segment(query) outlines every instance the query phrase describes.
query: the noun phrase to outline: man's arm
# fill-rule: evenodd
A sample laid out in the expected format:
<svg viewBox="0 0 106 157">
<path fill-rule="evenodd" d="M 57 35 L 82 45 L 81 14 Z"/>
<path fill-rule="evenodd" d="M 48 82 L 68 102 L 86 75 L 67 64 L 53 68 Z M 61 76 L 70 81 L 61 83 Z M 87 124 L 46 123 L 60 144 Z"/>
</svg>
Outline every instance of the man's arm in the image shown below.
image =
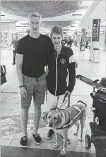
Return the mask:
<svg viewBox="0 0 106 157">
<path fill-rule="evenodd" d="M 17 52 L 16 61 L 16 67 L 17 75 L 19 83 L 19 86 L 23 86 L 23 77 L 22 68 L 23 58 L 23 54 L 18 54 Z"/>
</svg>

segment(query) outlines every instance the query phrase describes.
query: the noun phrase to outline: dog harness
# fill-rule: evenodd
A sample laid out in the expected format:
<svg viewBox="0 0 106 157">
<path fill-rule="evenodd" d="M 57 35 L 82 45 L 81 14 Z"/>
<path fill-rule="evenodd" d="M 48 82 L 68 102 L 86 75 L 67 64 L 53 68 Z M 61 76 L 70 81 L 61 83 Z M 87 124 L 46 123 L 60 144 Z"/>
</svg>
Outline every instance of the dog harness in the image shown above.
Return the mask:
<svg viewBox="0 0 106 157">
<path fill-rule="evenodd" d="M 73 107 L 80 112 L 83 111 L 79 108 L 77 108 L 79 107 L 75 105 L 71 106 Z"/>
<path fill-rule="evenodd" d="M 69 116 L 69 121 L 63 126 L 59 128 L 55 128 L 58 130 L 59 130 L 63 129 L 68 128 L 73 124 L 73 120 L 85 109 L 85 106 L 82 110 L 76 105 L 71 106 L 73 107 L 78 111 L 78 115 L 72 120 L 70 119 L 70 115 L 68 111 L 68 107 L 67 110 L 63 109 L 61 109 L 66 111 L 64 112 L 67 112 Z"/>
<path fill-rule="evenodd" d="M 67 112 L 68 116 L 69 114 L 69 119 L 67 123 L 65 125 L 67 125 L 71 122 L 70 117 L 70 116 L 69 112 L 65 109 L 60 109 L 63 110 L 66 112 Z M 58 130 L 64 129 L 64 125 L 62 127 L 58 128 L 55 129 Z M 69 128 L 69 126 L 65 127 L 65 128 Z M 67 107 L 67 109 L 68 109 L 68 108 Z"/>
</svg>

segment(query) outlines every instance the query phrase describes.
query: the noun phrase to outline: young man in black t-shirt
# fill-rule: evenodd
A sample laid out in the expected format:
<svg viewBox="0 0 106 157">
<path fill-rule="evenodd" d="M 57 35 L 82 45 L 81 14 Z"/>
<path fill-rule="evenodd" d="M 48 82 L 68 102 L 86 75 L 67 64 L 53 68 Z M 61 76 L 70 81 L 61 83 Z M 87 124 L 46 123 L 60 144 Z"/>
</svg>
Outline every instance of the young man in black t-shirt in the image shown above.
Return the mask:
<svg viewBox="0 0 106 157">
<path fill-rule="evenodd" d="M 20 141 L 20 144 L 24 147 L 28 146 L 27 145 L 28 140 L 27 133 L 28 113 L 32 98 L 33 96 L 34 106 L 34 128 L 33 137 L 35 141 L 36 144 L 39 144 L 43 141 L 38 133 L 39 122 L 41 115 L 41 104 L 45 103 L 44 102 L 44 99 L 46 87 L 46 76 L 44 72 L 45 63 L 47 62 L 48 56 L 49 55 L 51 54 L 53 50 L 53 46 L 51 41 L 49 37 L 46 36 L 39 33 L 40 20 L 40 16 L 39 14 L 34 12 L 34 13 L 29 14 L 29 21 L 30 33 L 26 36 L 22 38 L 19 42 L 17 50 L 17 60 L 16 64 L 17 74 L 19 82 L 19 85 L 21 97 L 21 124 L 23 135 Z"/>
</svg>

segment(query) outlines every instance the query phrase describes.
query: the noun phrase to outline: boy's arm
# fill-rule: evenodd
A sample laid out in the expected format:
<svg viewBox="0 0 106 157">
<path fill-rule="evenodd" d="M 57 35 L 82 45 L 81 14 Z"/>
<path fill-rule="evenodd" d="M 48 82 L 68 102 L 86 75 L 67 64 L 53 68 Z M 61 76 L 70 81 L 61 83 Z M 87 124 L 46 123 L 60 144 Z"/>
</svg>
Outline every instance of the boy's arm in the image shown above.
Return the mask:
<svg viewBox="0 0 106 157">
<path fill-rule="evenodd" d="M 75 85 L 76 79 L 76 72 L 75 63 L 76 61 L 74 55 L 73 55 L 69 57 L 69 65 L 68 69 L 69 73 L 69 80 L 68 91 L 71 93 L 73 90 Z"/>
</svg>

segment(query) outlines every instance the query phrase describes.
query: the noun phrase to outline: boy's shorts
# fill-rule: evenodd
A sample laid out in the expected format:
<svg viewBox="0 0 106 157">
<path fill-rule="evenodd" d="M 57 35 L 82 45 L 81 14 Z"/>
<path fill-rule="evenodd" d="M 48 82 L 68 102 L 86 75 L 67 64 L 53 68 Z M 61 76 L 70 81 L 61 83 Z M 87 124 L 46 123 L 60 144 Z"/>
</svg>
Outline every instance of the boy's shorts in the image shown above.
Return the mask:
<svg viewBox="0 0 106 157">
<path fill-rule="evenodd" d="M 21 95 L 21 108 L 26 109 L 28 109 L 30 107 L 32 98 L 33 97 L 34 106 L 35 105 L 40 105 L 44 103 L 44 100 L 46 88 L 46 76 L 44 73 L 42 76 L 36 79 L 37 78 L 29 77 L 24 75 L 23 78 L 24 85 L 26 90 L 27 90 L 27 95 L 24 99 Z"/>
<path fill-rule="evenodd" d="M 47 92 L 47 110 L 49 111 L 51 109 L 56 107 L 61 108 L 63 109 L 67 107 L 68 103 L 68 96 L 65 100 L 63 104 L 63 101 L 65 94 L 58 96 L 56 96 L 52 94 L 48 91 Z"/>
</svg>

